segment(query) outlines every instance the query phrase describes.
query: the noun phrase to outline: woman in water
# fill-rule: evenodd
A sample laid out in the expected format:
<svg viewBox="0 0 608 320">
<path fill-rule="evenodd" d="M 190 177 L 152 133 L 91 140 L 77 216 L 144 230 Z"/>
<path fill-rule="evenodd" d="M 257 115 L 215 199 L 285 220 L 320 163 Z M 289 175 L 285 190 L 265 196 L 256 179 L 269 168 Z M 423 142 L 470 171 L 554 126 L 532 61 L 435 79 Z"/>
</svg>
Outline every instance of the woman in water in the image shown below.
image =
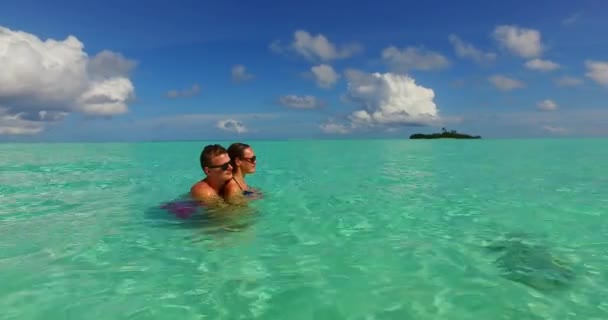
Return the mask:
<svg viewBox="0 0 608 320">
<path fill-rule="evenodd" d="M 255 173 L 256 169 L 256 156 L 252 148 L 247 144 L 237 142 L 229 146 L 228 153 L 231 160 L 231 165 L 233 169 L 233 178 L 226 183 L 223 190 L 223 195 L 227 202 L 242 202 L 244 196 L 248 196 L 252 195 L 256 192 L 248 186 L 245 180 L 246 175 Z"/>
</svg>

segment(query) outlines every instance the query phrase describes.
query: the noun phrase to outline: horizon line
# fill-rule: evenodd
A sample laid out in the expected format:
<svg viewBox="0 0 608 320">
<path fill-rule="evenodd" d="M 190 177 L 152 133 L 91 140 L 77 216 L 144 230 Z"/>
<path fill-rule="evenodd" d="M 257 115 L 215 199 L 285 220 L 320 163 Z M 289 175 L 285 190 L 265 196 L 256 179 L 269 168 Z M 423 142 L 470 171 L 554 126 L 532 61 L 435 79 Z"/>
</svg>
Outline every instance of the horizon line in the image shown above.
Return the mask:
<svg viewBox="0 0 608 320">
<path fill-rule="evenodd" d="M 344 141 L 387 140 L 397 140 L 401 141 L 420 140 L 473 140 L 479 141 L 480 140 L 571 140 L 575 139 L 584 140 L 595 140 L 608 139 L 608 137 L 584 136 L 550 136 L 536 137 L 532 136 L 528 137 L 496 137 L 484 138 L 483 135 L 481 139 L 453 139 L 449 138 L 433 139 L 411 139 L 408 137 L 358 137 L 331 137 L 321 138 L 317 137 L 301 138 L 269 138 L 229 139 L 224 138 L 222 139 L 152 139 L 148 140 L 144 139 L 140 140 L 74 140 L 52 141 L 0 141 L 0 144 L 89 144 L 108 144 L 121 143 L 125 144 L 146 143 L 164 143 L 187 142 L 223 142 L 246 141 L 273 142 L 306 141 Z"/>
</svg>

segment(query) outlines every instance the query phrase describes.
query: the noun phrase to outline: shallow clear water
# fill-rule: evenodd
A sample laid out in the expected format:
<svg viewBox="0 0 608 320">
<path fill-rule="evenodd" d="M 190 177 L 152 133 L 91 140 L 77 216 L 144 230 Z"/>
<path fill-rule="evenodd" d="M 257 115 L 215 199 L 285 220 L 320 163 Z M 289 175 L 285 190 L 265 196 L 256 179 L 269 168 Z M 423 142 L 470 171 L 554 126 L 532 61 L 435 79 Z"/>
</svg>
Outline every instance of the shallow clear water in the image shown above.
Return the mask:
<svg viewBox="0 0 608 320">
<path fill-rule="evenodd" d="M 440 140 L 434 141 L 356 140 L 350 141 L 251 141 L 258 156 L 258 172 L 247 180 L 264 192 L 264 198 L 251 202 L 249 210 L 228 221 L 181 220 L 158 208 L 162 203 L 179 198 L 201 175 L 197 156 L 206 142 L 111 144 L 0 144 L 0 319 L 166 319 L 171 316 L 187 319 L 608 319 L 608 140 Z M 517 237 L 521 238 L 494 250 L 486 245 Z M 515 276 L 515 272 L 527 269 L 534 274 L 526 278 Z M 559 258 L 562 268 L 552 261 Z"/>
</svg>

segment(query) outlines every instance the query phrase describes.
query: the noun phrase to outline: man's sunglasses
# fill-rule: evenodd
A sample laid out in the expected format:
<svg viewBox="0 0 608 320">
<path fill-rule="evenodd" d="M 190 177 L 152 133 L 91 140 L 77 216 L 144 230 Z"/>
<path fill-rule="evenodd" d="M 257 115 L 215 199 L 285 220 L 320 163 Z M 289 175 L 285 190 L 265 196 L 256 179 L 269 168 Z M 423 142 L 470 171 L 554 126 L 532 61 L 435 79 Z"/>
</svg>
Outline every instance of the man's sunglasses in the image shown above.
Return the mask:
<svg viewBox="0 0 608 320">
<path fill-rule="evenodd" d="M 224 171 L 228 170 L 229 164 L 230 166 L 230 161 L 229 161 L 225 163 L 220 165 L 210 166 L 212 165 L 206 167 L 210 168 L 220 168 Z"/>
</svg>

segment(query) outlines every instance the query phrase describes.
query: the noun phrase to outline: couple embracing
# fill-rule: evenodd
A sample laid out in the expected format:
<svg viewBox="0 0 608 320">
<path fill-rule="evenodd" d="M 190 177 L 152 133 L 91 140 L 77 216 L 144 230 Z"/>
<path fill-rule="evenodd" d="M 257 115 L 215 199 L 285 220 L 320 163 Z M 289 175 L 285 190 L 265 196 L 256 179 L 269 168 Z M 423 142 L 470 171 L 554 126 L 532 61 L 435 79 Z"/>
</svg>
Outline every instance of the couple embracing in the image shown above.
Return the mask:
<svg viewBox="0 0 608 320">
<path fill-rule="evenodd" d="M 205 146 L 200 155 L 200 165 L 206 177 L 192 186 L 190 192 L 191 198 L 207 206 L 212 207 L 231 205 L 245 205 L 248 196 L 255 194 L 255 190 L 248 186 L 245 180 L 245 175 L 254 173 L 256 169 L 256 156 L 253 150 L 249 145 L 242 143 L 234 143 L 227 149 L 218 144 L 210 145 Z"/>
</svg>

